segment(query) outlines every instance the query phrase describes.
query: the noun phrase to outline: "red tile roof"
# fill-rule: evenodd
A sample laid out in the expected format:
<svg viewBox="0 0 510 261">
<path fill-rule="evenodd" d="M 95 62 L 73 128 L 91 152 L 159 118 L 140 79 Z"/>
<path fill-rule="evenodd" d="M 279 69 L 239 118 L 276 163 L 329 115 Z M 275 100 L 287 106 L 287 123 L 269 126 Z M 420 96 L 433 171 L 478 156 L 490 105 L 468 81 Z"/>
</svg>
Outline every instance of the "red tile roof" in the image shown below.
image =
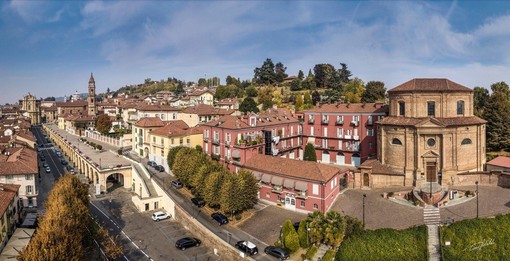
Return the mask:
<svg viewBox="0 0 510 261">
<path fill-rule="evenodd" d="M 172 121 L 170 122 L 166 125 L 162 127 L 152 131 L 151 134 L 154 135 L 164 137 L 169 137 L 186 136 L 191 135 L 202 134 L 202 130 L 198 127 L 190 128 L 189 127 L 185 122 L 181 120 L 176 120 L 178 121 Z"/>
<path fill-rule="evenodd" d="M 331 166 L 315 162 L 290 159 L 275 157 L 259 154 L 255 154 L 242 166 L 248 169 L 254 170 L 265 173 L 302 179 L 316 181 L 326 182 L 342 171 L 341 169 Z"/>
<path fill-rule="evenodd" d="M 201 115 L 228 115 L 232 114 L 236 111 L 234 110 L 230 110 L 218 108 L 213 107 L 212 105 L 201 104 L 197 105 L 185 108 L 182 112 L 185 113 Z"/>
<path fill-rule="evenodd" d="M 391 117 L 386 117 L 376 123 L 382 125 L 410 126 L 415 126 L 425 122 L 430 121 L 442 126 L 446 127 L 457 126 L 474 125 L 479 124 L 485 124 L 487 121 L 475 116 L 467 117 L 436 118 L 424 117 L 419 118 L 397 117 L 393 117 L 389 116 Z"/>
<path fill-rule="evenodd" d="M 21 148 L 12 148 L 16 150 L 11 152 L 10 151 L 10 155 L 3 155 L 8 157 L 0 158 L 0 175 L 33 174 L 38 172 L 37 159 L 38 159 L 37 154 L 33 149 L 23 147 Z"/>
<path fill-rule="evenodd" d="M 494 159 L 486 163 L 488 165 L 498 166 L 499 167 L 510 168 L 510 157 L 503 156 L 499 156 Z"/>
<path fill-rule="evenodd" d="M 14 184 L 8 184 L 0 183 L 0 214 L 3 218 L 3 216 L 8 209 L 9 206 L 15 197 L 18 191 L 19 191 L 20 185 Z"/>
<path fill-rule="evenodd" d="M 224 128 L 229 129 L 254 128 L 277 125 L 293 123 L 299 123 L 298 119 L 294 117 L 290 111 L 285 109 L 279 109 L 275 110 L 271 109 L 271 110 L 259 113 L 260 114 L 254 114 L 239 116 L 235 116 L 229 115 L 223 116 L 216 120 L 209 122 L 203 124 L 203 126 L 207 126 Z M 256 126 L 253 127 L 248 124 L 250 117 L 256 117 Z"/>
<path fill-rule="evenodd" d="M 140 127 L 162 127 L 165 125 L 163 121 L 160 118 L 156 117 L 144 117 L 136 122 L 135 125 L 135 126 Z"/>
<path fill-rule="evenodd" d="M 399 92 L 473 92 L 473 90 L 469 88 L 444 78 L 416 78 L 395 87 L 389 90 L 388 89 L 388 93 Z"/>
<path fill-rule="evenodd" d="M 335 104 L 321 104 L 311 109 L 300 111 L 303 113 L 310 113 L 317 112 L 322 113 L 326 112 L 331 113 L 386 113 L 388 110 L 388 106 L 381 103 L 354 103 L 350 104 L 348 103 L 337 103 Z"/>
</svg>

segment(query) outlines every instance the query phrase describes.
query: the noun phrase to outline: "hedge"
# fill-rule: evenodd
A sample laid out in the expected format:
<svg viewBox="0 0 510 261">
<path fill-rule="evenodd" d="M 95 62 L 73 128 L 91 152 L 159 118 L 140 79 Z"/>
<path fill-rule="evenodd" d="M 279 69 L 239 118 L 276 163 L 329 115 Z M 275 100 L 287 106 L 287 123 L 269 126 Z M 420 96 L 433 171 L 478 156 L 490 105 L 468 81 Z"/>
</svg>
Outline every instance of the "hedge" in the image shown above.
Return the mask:
<svg viewBox="0 0 510 261">
<path fill-rule="evenodd" d="M 331 250 L 328 250 L 322 258 L 321 260 L 324 261 L 334 261 L 335 255 L 335 251 L 333 249 L 329 249 Z"/>
<path fill-rule="evenodd" d="M 313 246 L 309 248 L 307 252 L 303 255 L 303 258 L 307 260 L 311 260 L 314 256 L 317 253 L 318 249 L 315 245 L 311 245 Z"/>
</svg>

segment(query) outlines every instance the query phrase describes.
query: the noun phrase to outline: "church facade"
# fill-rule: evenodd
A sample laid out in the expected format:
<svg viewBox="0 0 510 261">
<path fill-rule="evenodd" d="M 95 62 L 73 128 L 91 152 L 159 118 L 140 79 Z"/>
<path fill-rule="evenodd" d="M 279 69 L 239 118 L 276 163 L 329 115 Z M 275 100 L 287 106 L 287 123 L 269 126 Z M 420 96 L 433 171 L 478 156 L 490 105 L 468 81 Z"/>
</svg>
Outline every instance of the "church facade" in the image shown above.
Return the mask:
<svg viewBox="0 0 510 261">
<path fill-rule="evenodd" d="M 483 171 L 486 158 L 486 121 L 473 115 L 473 90 L 447 79 L 413 79 L 388 91 L 389 101 L 389 109 L 388 116 L 378 121 L 377 160 L 368 160 L 361 166 L 357 184 L 360 187 L 384 187 L 393 185 L 404 186 L 419 186 L 427 182 L 433 182 L 442 185 L 454 185 L 457 174 Z"/>
</svg>

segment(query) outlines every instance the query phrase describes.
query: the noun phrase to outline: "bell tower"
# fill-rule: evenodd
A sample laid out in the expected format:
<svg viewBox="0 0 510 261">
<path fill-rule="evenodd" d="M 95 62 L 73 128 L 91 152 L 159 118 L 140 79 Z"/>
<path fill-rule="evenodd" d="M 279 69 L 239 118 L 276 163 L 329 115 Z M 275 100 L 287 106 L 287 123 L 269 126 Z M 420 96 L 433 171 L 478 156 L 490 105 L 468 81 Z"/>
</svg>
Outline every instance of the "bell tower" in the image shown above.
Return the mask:
<svg viewBox="0 0 510 261">
<path fill-rule="evenodd" d="M 97 112 L 96 110 L 95 93 L 95 82 L 92 72 L 91 74 L 88 86 L 88 99 L 87 97 L 88 105 L 88 115 L 90 115 L 95 116 Z"/>
</svg>

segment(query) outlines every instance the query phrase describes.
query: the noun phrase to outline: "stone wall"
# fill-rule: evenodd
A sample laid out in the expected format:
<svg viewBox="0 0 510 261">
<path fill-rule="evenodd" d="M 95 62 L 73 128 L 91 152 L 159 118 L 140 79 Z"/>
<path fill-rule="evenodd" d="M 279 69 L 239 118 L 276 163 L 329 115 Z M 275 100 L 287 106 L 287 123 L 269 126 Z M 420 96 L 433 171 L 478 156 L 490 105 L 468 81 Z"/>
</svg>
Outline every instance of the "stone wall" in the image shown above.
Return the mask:
<svg viewBox="0 0 510 261">
<path fill-rule="evenodd" d="M 459 186 L 470 185 L 475 185 L 475 182 L 478 181 L 480 185 L 500 186 L 501 187 L 510 188 L 510 173 L 502 172 L 474 172 L 472 173 L 464 173 L 456 176 L 453 185 Z"/>
</svg>

